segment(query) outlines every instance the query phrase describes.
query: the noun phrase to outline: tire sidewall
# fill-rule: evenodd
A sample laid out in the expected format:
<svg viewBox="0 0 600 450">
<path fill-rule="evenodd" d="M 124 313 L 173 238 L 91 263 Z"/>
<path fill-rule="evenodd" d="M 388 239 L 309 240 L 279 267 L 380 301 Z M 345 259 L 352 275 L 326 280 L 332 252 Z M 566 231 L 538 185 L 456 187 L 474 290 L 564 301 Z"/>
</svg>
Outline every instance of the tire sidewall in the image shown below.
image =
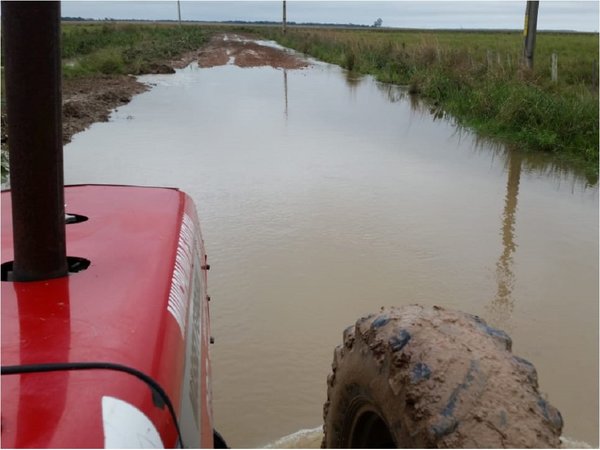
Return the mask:
<svg viewBox="0 0 600 450">
<path fill-rule="evenodd" d="M 385 359 L 383 365 L 378 365 L 371 352 L 363 342 L 357 340 L 356 344 L 352 349 L 338 348 L 335 352 L 341 352 L 343 361 L 336 373 L 332 384 L 329 388 L 329 412 L 327 417 L 326 426 L 328 431 L 326 446 L 330 448 L 349 448 L 352 439 L 351 432 L 356 431 L 356 426 L 361 414 L 367 412 L 375 413 L 385 424 L 397 446 L 401 443 L 409 442 L 405 432 L 406 424 L 403 419 L 404 413 L 404 403 L 403 392 L 396 396 L 389 385 L 389 359 Z"/>
</svg>

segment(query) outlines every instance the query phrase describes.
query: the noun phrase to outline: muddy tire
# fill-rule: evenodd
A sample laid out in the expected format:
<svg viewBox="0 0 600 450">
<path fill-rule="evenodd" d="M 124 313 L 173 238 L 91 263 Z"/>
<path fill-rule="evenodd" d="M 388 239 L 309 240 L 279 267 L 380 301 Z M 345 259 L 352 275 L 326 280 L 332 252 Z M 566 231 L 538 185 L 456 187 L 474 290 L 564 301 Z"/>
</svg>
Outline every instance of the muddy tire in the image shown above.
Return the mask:
<svg viewBox="0 0 600 450">
<path fill-rule="evenodd" d="M 537 448 L 558 447 L 563 423 L 560 413 L 539 394 L 536 370 L 531 363 L 512 355 L 510 338 L 504 332 L 490 327 L 479 317 L 438 307 L 431 308 L 412 305 L 400 308 L 382 309 L 381 314 L 364 317 L 343 332 L 343 345 L 336 348 L 331 373 L 328 377 L 328 396 L 324 408 L 324 434 L 322 448 L 387 448 L 398 447 L 421 448 Z"/>
</svg>

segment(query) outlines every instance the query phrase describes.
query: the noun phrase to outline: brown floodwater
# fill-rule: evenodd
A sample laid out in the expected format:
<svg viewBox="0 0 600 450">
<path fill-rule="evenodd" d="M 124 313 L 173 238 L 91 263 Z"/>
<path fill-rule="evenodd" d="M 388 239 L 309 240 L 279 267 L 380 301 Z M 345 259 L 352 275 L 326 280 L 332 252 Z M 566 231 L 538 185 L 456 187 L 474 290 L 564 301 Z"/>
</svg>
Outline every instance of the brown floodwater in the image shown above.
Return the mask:
<svg viewBox="0 0 600 450">
<path fill-rule="evenodd" d="M 95 124 L 65 147 L 65 176 L 67 183 L 118 183 L 177 186 L 191 194 L 197 204 L 211 266 L 209 277 L 212 323 L 213 404 L 216 426 L 232 447 L 316 444 L 333 350 L 340 343 L 343 328 L 383 305 L 436 304 L 476 314 L 512 335 L 514 353 L 533 362 L 538 369 L 541 391 L 565 416 L 564 436 L 598 446 L 598 187 L 595 181 L 551 163 L 546 158 L 528 156 L 482 140 L 407 94 L 404 89 L 378 83 L 369 77 L 357 78 L 334 66 L 317 63 L 302 70 L 279 70 L 268 67 L 244 68 L 228 65 L 202 69 L 194 64 L 173 74 L 140 77 L 153 87 L 113 113 L 110 122 Z M 296 433 L 285 442 L 277 439 Z"/>
</svg>

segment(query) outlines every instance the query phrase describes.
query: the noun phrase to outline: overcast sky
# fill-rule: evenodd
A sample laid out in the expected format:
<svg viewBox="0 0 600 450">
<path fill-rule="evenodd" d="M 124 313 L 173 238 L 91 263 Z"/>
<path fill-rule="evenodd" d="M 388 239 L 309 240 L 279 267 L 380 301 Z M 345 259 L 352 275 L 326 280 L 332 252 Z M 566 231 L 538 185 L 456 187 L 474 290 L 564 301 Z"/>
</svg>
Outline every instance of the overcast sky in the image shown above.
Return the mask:
<svg viewBox="0 0 600 450">
<path fill-rule="evenodd" d="M 316 1 L 303 1 L 287 0 L 287 19 L 294 22 L 347 23 L 370 25 L 378 18 L 383 19 L 383 26 L 407 28 L 495 28 L 518 29 L 523 27 L 526 1 Z M 157 20 L 164 19 L 177 19 L 177 0 L 167 1 L 62 1 L 62 15 L 71 17 Z M 281 21 L 282 1 L 203 1 L 181 0 L 181 12 L 183 20 L 224 21 L 233 20 L 256 21 Z M 599 1 L 556 1 L 546 0 L 539 3 L 538 30 L 558 30 L 599 31 Z"/>
</svg>

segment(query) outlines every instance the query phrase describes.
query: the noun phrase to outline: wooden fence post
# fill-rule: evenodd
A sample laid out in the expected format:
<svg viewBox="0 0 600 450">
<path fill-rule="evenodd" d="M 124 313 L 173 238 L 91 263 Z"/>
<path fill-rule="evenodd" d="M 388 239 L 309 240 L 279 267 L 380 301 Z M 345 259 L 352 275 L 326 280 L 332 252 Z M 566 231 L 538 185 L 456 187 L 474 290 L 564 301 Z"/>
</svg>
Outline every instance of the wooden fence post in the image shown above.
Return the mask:
<svg viewBox="0 0 600 450">
<path fill-rule="evenodd" d="M 551 78 L 553 82 L 557 82 L 558 80 L 558 57 L 557 53 L 552 53 L 552 59 L 551 74 Z"/>
</svg>

